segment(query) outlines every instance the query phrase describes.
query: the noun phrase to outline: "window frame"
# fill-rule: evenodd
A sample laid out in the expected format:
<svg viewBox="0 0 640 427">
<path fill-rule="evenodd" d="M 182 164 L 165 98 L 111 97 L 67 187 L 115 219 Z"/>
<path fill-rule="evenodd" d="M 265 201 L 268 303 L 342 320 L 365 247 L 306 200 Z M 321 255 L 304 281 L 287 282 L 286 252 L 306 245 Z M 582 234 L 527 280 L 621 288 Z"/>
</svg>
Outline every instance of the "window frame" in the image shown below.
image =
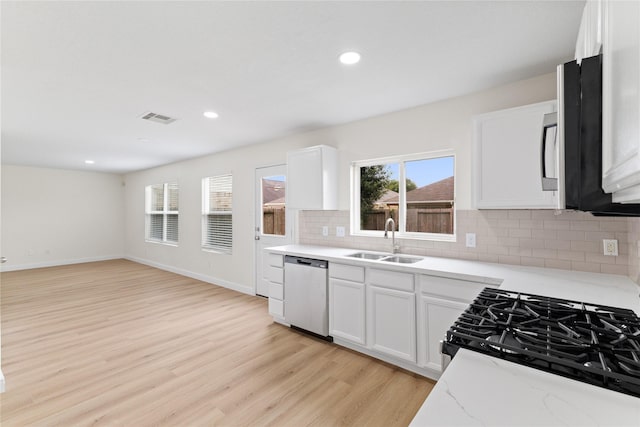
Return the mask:
<svg viewBox="0 0 640 427">
<path fill-rule="evenodd" d="M 206 177 L 202 179 L 202 205 L 201 240 L 201 248 L 203 251 L 230 255 L 233 253 L 233 173 L 229 173 Z M 225 247 L 208 244 L 207 237 L 209 234 L 209 222 L 208 220 L 210 215 L 218 215 L 229 216 L 231 219 L 231 224 L 229 232 L 229 246 Z M 231 206 L 230 210 L 211 210 L 210 201 L 210 184 L 212 179 L 220 179 L 223 178 L 229 178 L 229 183 L 231 190 Z"/>
<path fill-rule="evenodd" d="M 177 247 L 179 243 L 179 224 L 180 220 L 179 209 L 180 188 L 177 181 L 170 181 L 159 184 L 153 184 L 145 186 L 145 242 L 160 244 Z M 156 239 L 151 237 L 151 215 L 162 215 L 163 222 L 161 239 Z M 152 210 L 152 195 L 153 187 L 159 186 L 163 186 L 163 210 Z M 177 228 L 178 240 L 168 240 L 168 216 L 175 215 L 177 216 Z M 169 210 L 169 185 L 175 185 L 178 192 L 178 210 Z"/>
<path fill-rule="evenodd" d="M 455 150 L 448 149 L 436 151 L 393 156 L 351 162 L 350 208 L 350 234 L 354 236 L 383 237 L 385 231 L 377 230 L 360 230 L 361 209 L 360 190 L 360 168 L 364 167 L 385 164 L 398 164 L 399 169 L 398 176 L 399 183 L 406 182 L 406 173 L 405 162 L 425 160 L 447 157 L 453 157 L 454 192 L 453 197 L 453 234 L 413 232 L 406 232 L 406 219 L 407 209 L 405 185 L 399 185 L 399 197 L 398 216 L 396 238 L 422 240 L 456 242 L 456 227 L 457 211 L 456 194 L 457 190 L 456 179 L 456 157 Z"/>
</svg>

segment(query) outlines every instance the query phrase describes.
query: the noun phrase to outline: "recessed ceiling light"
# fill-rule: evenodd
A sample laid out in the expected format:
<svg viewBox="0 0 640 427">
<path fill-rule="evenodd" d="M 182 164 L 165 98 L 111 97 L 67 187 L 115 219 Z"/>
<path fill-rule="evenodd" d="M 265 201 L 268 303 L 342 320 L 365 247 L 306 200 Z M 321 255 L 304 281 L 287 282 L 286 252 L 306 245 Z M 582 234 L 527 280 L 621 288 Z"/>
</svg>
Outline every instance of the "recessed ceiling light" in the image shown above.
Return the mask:
<svg viewBox="0 0 640 427">
<path fill-rule="evenodd" d="M 90 164 L 88 165 L 95 164 L 95 161 L 91 160 L 85 160 L 85 164 Z"/>
<path fill-rule="evenodd" d="M 355 64 L 359 62 L 362 56 L 358 53 L 353 51 L 348 51 L 350 52 L 345 52 L 340 55 L 339 58 L 340 62 L 346 65 L 351 65 Z"/>
<path fill-rule="evenodd" d="M 215 112 L 211 111 L 207 111 L 203 113 L 204 116 L 208 118 L 213 119 L 217 118 L 220 116 Z"/>
<path fill-rule="evenodd" d="M 149 139 L 145 138 L 137 138 L 138 141 L 144 143 L 150 142 L 149 141 Z"/>
</svg>

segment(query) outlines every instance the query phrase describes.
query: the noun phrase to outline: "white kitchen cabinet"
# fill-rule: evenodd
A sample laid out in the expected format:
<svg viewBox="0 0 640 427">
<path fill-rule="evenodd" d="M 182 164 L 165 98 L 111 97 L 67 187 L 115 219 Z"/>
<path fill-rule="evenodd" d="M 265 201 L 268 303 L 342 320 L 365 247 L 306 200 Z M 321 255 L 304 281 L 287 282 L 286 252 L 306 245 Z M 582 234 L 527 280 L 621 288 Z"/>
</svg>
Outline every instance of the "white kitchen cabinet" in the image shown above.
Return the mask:
<svg viewBox="0 0 640 427">
<path fill-rule="evenodd" d="M 269 294 L 268 297 L 268 306 L 269 312 L 276 322 L 285 323 L 284 316 L 284 282 L 283 255 L 269 253 L 267 257 L 268 262 L 263 267 L 263 277 L 268 283 Z"/>
<path fill-rule="evenodd" d="M 420 357 L 419 364 L 438 372 L 442 371 L 440 347 L 439 342 L 444 339 L 446 332 L 453 324 L 464 310 L 468 307 L 468 303 L 437 298 L 421 295 L 420 298 L 420 317 L 418 330 L 422 332 L 424 337 L 423 348 L 419 351 Z"/>
<path fill-rule="evenodd" d="M 579 62 L 584 58 L 594 56 L 599 54 L 602 46 L 602 0 L 588 0 L 584 8 L 576 44 L 575 59 Z"/>
<path fill-rule="evenodd" d="M 337 210 L 337 150 L 331 146 L 320 145 L 287 152 L 287 183 L 286 204 L 288 208 L 304 210 Z"/>
<path fill-rule="evenodd" d="M 614 202 L 640 202 L 640 1 L 603 1 L 603 8 L 603 187 L 605 191 L 613 194 Z"/>
<path fill-rule="evenodd" d="M 366 321 L 365 306 L 365 271 L 364 267 L 333 263 L 329 263 L 329 327 L 331 336 L 343 339 L 359 345 L 366 345 L 366 332 L 365 325 Z"/>
<path fill-rule="evenodd" d="M 416 359 L 416 320 L 415 293 L 402 291 L 374 286 L 368 286 L 368 318 L 369 344 L 371 349 L 390 356 L 415 363 Z"/>
<path fill-rule="evenodd" d="M 356 344 L 366 345 L 365 324 L 365 284 L 338 279 L 331 278 L 329 282 L 330 288 L 330 335 L 350 341 Z"/>
<path fill-rule="evenodd" d="M 484 283 L 426 275 L 419 275 L 419 299 L 417 332 L 418 336 L 418 364 L 437 373 L 442 372 L 440 349 L 439 342 L 443 340 L 446 332 L 481 291 L 488 285 Z"/>
<path fill-rule="evenodd" d="M 556 209 L 558 204 L 556 191 L 542 191 L 541 176 L 541 139 L 544 115 L 556 111 L 556 100 L 488 113 L 474 117 L 473 163 L 474 203 L 476 209 Z"/>
</svg>

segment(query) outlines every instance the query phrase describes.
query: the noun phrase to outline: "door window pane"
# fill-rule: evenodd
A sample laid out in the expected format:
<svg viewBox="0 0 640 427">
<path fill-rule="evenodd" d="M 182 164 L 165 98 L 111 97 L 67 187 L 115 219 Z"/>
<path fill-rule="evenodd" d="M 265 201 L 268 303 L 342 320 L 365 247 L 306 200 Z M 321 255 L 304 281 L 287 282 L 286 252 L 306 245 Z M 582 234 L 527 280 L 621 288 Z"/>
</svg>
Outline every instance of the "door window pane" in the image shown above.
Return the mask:
<svg viewBox="0 0 640 427">
<path fill-rule="evenodd" d="M 286 233 L 286 208 L 285 204 L 286 186 L 286 179 L 284 175 L 263 177 L 261 181 L 262 189 L 262 233 L 268 235 L 273 235 L 284 236 Z"/>
</svg>

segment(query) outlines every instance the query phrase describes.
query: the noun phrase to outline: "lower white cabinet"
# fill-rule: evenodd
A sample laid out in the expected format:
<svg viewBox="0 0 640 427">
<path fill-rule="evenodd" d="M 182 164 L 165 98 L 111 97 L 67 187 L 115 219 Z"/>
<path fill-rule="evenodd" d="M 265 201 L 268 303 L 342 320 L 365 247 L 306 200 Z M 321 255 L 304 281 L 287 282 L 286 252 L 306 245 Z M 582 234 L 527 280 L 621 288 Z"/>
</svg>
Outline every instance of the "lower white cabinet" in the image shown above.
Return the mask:
<svg viewBox="0 0 640 427">
<path fill-rule="evenodd" d="M 269 313 L 273 316 L 275 320 L 284 324 L 284 281 L 283 256 L 278 254 L 268 254 L 267 258 L 268 262 L 267 264 L 263 266 L 263 278 L 267 281 L 269 292 L 268 305 Z"/>
<path fill-rule="evenodd" d="M 330 335 L 339 338 L 350 341 L 356 344 L 366 345 L 365 324 L 365 284 L 336 278 L 331 278 L 329 282 L 330 308 Z"/>
<path fill-rule="evenodd" d="M 420 297 L 420 309 L 419 330 L 423 331 L 421 346 L 419 364 L 439 372 L 442 372 L 441 358 L 439 342 L 444 339 L 445 333 L 453 324 L 464 310 L 468 307 L 468 303 L 443 299 L 422 295 Z"/>
<path fill-rule="evenodd" d="M 345 262 L 329 262 L 329 333 L 336 343 L 437 380 L 442 370 L 439 344 L 448 330 L 477 295 L 487 285 L 479 278 L 479 282 L 416 273 L 387 266 L 380 263 L 371 266 Z M 276 322 L 285 324 L 283 303 L 286 296 L 283 284 L 282 257 L 273 256 L 264 272 L 269 284 L 269 311 Z"/>
<path fill-rule="evenodd" d="M 369 286 L 368 293 L 369 318 L 367 322 L 369 326 L 369 348 L 394 357 L 416 363 L 416 320 L 415 293 L 373 286 Z"/>
<path fill-rule="evenodd" d="M 419 288 L 418 319 L 417 335 L 418 339 L 418 365 L 428 369 L 438 375 L 442 372 L 440 348 L 440 343 L 444 338 L 446 332 L 454 323 L 460 315 L 486 286 L 492 286 L 485 283 L 427 275 L 418 275 Z"/>
</svg>

